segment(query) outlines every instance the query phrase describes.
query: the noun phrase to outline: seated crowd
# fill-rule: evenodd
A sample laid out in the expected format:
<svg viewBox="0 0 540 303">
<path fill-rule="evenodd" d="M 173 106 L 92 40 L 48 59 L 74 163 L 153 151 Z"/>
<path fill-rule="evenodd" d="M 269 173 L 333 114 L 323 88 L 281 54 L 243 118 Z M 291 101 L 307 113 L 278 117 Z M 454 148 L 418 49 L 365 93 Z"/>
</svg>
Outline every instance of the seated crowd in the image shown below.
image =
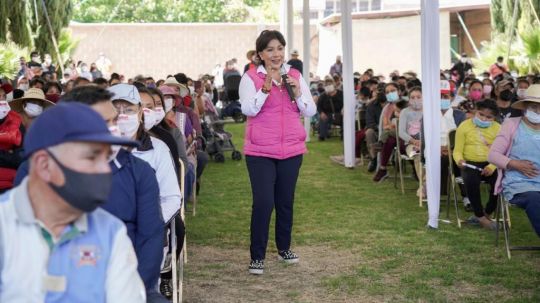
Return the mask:
<svg viewBox="0 0 540 303">
<path fill-rule="evenodd" d="M 495 230 L 496 225 L 492 218 L 497 206 L 497 197 L 500 192 L 509 202 L 524 208 L 536 232 L 540 237 L 540 164 L 538 155 L 540 148 L 540 75 L 531 75 L 515 78 L 504 68 L 498 73 L 496 68 L 477 77 L 469 71 L 462 74 L 454 69 L 440 71 L 441 115 L 441 194 L 447 194 L 449 170 L 464 181 L 457 184 L 466 210 L 475 213 L 466 222 Z M 357 104 L 356 143 L 356 156 L 369 158 L 368 172 L 374 172 L 373 182 L 382 182 L 389 176 L 387 166 L 392 161 L 396 147 L 409 159 L 414 161 L 415 178 L 423 168 L 423 103 L 430 101 L 422 98 L 422 84 L 413 71 L 401 75 L 396 71 L 390 74 L 390 81 L 386 82 L 383 75 L 376 76 L 371 68 L 362 73 L 355 73 L 354 81 Z M 318 117 L 312 121 L 321 142 L 327 139 L 333 131 L 342 129 L 343 97 L 340 74 L 332 74 L 319 81 L 311 81 L 311 89 L 317 103 Z M 490 193 L 484 207 L 480 187 L 481 183 L 488 184 Z M 419 186 L 417 195 L 425 198 L 425 186 Z M 422 184 L 425 184 L 425 174 L 422 170 Z"/>
<path fill-rule="evenodd" d="M 74 287 L 87 287 L 81 279 L 72 286 L 72 277 L 80 274 L 90 281 L 103 279 L 103 290 L 92 289 L 88 302 L 97 302 L 106 297 L 108 302 L 167 302 L 172 296 L 172 274 L 170 254 L 178 254 L 183 247 L 184 225 L 180 212 L 188 198 L 199 193 L 200 180 L 209 157 L 205 149 L 203 133 L 206 115 L 217 115 L 213 95 L 217 92 L 211 76 L 205 75 L 195 82 L 181 72 L 156 82 L 152 77 L 138 76 L 126 83 L 122 83 L 122 77 L 114 72 L 108 80 L 95 73 L 93 81 L 82 76 L 90 74 L 81 63 L 82 69 L 70 72 L 58 83 L 53 68 L 39 65 L 39 54 L 33 51 L 31 62 L 22 65 L 17 80 L 3 80 L 0 89 L 0 195 L 0 243 L 0 301 L 8 302 L 14 298 L 21 299 L 19 291 L 26 291 L 27 301 L 43 301 L 43 290 L 7 285 L 7 280 L 22 281 L 12 270 L 16 263 L 13 258 L 23 250 L 33 251 L 33 247 L 19 246 L 6 249 L 7 234 L 20 226 L 6 218 L 12 216 L 10 202 L 25 198 L 27 204 L 15 207 L 19 220 L 40 223 L 24 232 L 29 236 L 41 229 L 44 239 L 50 239 L 48 251 L 37 249 L 32 253 L 36 260 L 61 260 L 63 253 L 74 254 L 85 243 L 90 243 L 73 270 L 60 263 L 49 264 L 47 281 L 43 282 L 48 291 L 57 291 L 58 297 L 65 301 L 83 302 L 68 291 Z M 109 218 L 93 211 L 99 206 L 124 223 L 124 228 L 111 227 L 113 232 L 106 235 L 91 235 L 105 231 L 93 224 L 117 224 Z M 41 277 L 46 262 L 21 271 L 26 276 Z M 176 252 L 171 251 L 170 224 L 174 219 L 178 246 Z M 58 222 L 53 210 L 75 214 L 70 222 Z M 46 172 L 55 166 L 63 173 L 64 186 L 56 173 Z M 125 265 L 124 277 L 116 277 L 112 272 Z M 126 247 L 125 239 L 131 240 L 134 256 Z M 41 198 L 44 206 L 35 206 L 36 195 Z M 60 197 L 71 205 L 59 204 L 55 197 Z M 112 144 L 110 149 L 101 150 L 102 144 Z M 83 134 L 89 128 L 94 128 L 95 134 Z M 130 266 L 134 266 L 138 274 L 129 273 Z M 119 264 L 114 266 L 105 264 L 114 260 Z M 106 185 L 107 180 L 112 181 L 112 188 Z M 5 292 L 8 286 L 13 288 L 13 292 Z M 93 265 L 91 270 L 80 265 Z M 186 169 L 181 177 L 181 165 Z M 97 243 L 90 237 L 100 237 Z M 29 184 L 38 189 L 34 193 Z M 99 133 L 104 127 L 107 134 Z M 66 287 L 65 278 L 71 279 Z M 103 272 L 93 271 L 99 267 Z M 49 163 L 42 159 L 53 159 Z"/>
<path fill-rule="evenodd" d="M 83 301 L 69 289 L 89 287 L 89 301 L 133 302 L 167 302 L 172 295 L 172 272 L 169 255 L 180 253 L 185 225 L 179 213 L 189 197 L 198 194 L 202 174 L 209 159 L 205 146 L 206 119 L 216 119 L 218 92 L 211 76 L 205 75 L 194 81 L 181 72 L 156 81 L 151 77 L 138 76 L 124 84 L 124 78 L 113 72 L 107 80 L 93 64 L 90 71 L 85 64 L 74 65 L 59 83 L 48 57 L 41 69 L 39 54 L 33 51 L 31 62 L 23 65 L 17 79 L 2 82 L 0 89 L 0 194 L 0 220 L 0 301 L 7 302 L 24 294 L 28 301 L 42 301 L 45 293 L 67 301 Z M 482 74 L 481 79 L 452 70 L 441 71 L 440 100 L 441 130 L 441 192 L 446 194 L 450 168 L 465 181 L 459 187 L 466 208 L 474 212 L 468 221 L 492 230 L 498 194 L 525 210 L 536 232 L 540 237 L 540 134 L 540 77 L 530 76 L 515 79 L 507 72 Z M 355 91 L 357 98 L 356 153 L 369 159 L 368 171 L 374 173 L 373 182 L 386 180 L 396 146 L 413 161 L 416 174 L 423 170 L 423 105 L 422 84 L 414 72 L 392 73 L 388 82 L 368 68 L 363 74 L 355 73 Z M 318 115 L 313 121 L 322 142 L 330 137 L 335 126 L 342 126 L 343 102 L 341 65 L 335 65 L 322 81 L 311 81 L 310 88 L 317 106 Z M 40 277 L 47 272 L 42 283 L 48 292 L 17 284 L 27 276 Z M 180 248 L 171 252 L 169 223 L 174 220 Z M 480 188 L 481 181 L 490 185 L 490 194 L 484 208 Z M 7 245 L 8 237 L 29 237 L 23 244 Z M 23 264 L 17 261 L 21 255 L 32 259 L 34 263 Z M 234 70 L 232 62 L 223 76 L 224 81 Z M 421 197 L 425 194 L 421 185 L 417 194 Z M 455 133 L 455 142 L 450 142 L 450 133 Z M 75 266 L 67 264 L 73 258 Z"/>
</svg>

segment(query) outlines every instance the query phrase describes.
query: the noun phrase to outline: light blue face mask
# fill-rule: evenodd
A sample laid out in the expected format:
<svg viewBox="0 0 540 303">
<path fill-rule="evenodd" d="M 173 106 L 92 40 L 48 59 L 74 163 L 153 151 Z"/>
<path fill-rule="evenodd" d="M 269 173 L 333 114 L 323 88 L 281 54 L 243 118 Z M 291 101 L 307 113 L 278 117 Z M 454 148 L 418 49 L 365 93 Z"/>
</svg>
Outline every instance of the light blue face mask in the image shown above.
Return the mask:
<svg viewBox="0 0 540 303">
<path fill-rule="evenodd" d="M 487 128 L 491 126 L 493 122 L 494 121 L 484 121 L 479 119 L 479 118 L 475 116 L 473 119 L 473 123 L 477 126 L 481 128 Z"/>
<path fill-rule="evenodd" d="M 399 100 L 399 96 L 397 92 L 395 91 L 393 92 L 389 92 L 391 93 L 386 94 L 386 98 L 388 102 L 393 103 L 398 101 Z"/>
<path fill-rule="evenodd" d="M 451 104 L 451 100 L 449 99 L 441 99 L 441 110 L 448 110 L 450 108 Z"/>
<path fill-rule="evenodd" d="M 526 110 L 525 115 L 528 121 L 534 124 L 540 124 L 540 114 L 539 114 L 535 112 L 530 110 Z"/>
</svg>

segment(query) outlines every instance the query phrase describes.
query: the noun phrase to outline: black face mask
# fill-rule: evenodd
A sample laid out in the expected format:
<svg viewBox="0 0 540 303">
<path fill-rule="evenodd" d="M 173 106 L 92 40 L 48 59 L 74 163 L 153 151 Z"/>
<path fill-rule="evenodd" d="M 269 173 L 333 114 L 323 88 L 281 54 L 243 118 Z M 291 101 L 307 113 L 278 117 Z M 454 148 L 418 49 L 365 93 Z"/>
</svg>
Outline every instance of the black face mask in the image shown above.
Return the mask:
<svg viewBox="0 0 540 303">
<path fill-rule="evenodd" d="M 60 168 L 64 175 L 65 182 L 63 186 L 57 186 L 51 183 L 48 184 L 53 190 L 69 204 L 75 208 L 85 212 L 91 212 L 107 201 L 112 185 L 112 173 L 97 173 L 93 174 L 87 173 L 81 173 L 68 168 L 59 162 L 57 158 L 49 151 L 47 151 L 50 156 Z"/>
</svg>

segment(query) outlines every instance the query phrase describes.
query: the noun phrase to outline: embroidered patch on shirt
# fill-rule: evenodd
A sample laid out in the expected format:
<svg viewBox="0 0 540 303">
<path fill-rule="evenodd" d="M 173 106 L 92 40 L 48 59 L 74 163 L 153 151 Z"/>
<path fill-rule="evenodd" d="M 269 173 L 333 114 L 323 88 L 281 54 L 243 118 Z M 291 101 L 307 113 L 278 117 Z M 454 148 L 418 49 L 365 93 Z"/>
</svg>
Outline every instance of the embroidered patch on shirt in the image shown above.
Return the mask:
<svg viewBox="0 0 540 303">
<path fill-rule="evenodd" d="M 93 245 L 82 245 L 77 247 L 73 255 L 73 259 L 75 260 L 78 267 L 87 266 L 95 266 L 100 258 L 100 249 Z"/>
</svg>

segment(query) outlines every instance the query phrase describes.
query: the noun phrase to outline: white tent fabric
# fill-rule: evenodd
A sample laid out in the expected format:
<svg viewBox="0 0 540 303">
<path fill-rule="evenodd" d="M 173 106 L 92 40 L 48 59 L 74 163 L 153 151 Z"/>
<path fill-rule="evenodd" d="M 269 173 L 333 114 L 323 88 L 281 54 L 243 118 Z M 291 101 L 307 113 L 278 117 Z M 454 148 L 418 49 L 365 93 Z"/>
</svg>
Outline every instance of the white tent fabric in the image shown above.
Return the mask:
<svg viewBox="0 0 540 303">
<path fill-rule="evenodd" d="M 439 0 L 421 0 L 421 6 L 422 14 L 421 19 L 422 41 L 421 45 L 422 57 L 422 72 L 423 110 L 426 164 L 428 209 L 429 216 L 428 225 L 434 228 L 438 228 L 438 222 L 440 203 L 440 176 L 441 172 L 440 151 L 440 121 L 441 117 L 440 108 L 440 48 L 439 25 Z"/>
<path fill-rule="evenodd" d="M 341 12 L 349 12 L 342 15 L 342 34 L 343 66 L 343 84 L 344 112 L 343 121 L 344 161 L 345 167 L 352 168 L 355 166 L 355 136 L 354 132 L 355 114 L 355 106 L 356 102 L 354 92 L 353 68 L 352 43 L 352 26 L 351 5 L 351 1 L 341 1 Z"/>
</svg>

